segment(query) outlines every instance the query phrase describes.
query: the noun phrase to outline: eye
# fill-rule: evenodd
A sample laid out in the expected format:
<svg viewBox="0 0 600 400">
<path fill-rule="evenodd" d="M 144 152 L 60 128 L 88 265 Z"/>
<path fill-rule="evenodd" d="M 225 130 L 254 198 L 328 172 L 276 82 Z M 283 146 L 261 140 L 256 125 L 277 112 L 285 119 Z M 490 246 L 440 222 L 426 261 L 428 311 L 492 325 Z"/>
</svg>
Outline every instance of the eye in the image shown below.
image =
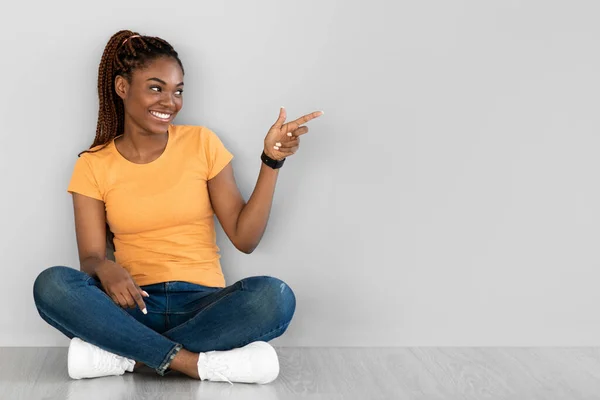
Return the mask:
<svg viewBox="0 0 600 400">
<path fill-rule="evenodd" d="M 151 85 L 150 90 L 156 91 L 160 91 L 161 89 L 160 87 L 156 86 L 152 86 Z M 155 90 L 156 89 L 158 90 Z"/>
<path fill-rule="evenodd" d="M 182 95 L 183 93 L 183 89 L 180 89 L 175 92 L 179 94 L 177 95 Z"/>
</svg>

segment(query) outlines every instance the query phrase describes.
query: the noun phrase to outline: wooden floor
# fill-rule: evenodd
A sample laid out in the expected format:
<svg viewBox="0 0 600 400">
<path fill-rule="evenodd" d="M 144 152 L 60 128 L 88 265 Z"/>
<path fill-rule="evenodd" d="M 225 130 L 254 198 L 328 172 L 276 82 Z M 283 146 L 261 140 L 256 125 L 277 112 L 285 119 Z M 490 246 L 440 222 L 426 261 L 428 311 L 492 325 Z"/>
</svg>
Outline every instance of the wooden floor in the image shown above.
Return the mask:
<svg viewBox="0 0 600 400">
<path fill-rule="evenodd" d="M 276 399 L 434 399 L 513 399 L 517 400 L 542 399 L 600 399 L 600 348 L 459 348 L 442 347 L 438 348 L 277 348 L 280 360 L 281 371 L 277 380 L 269 385 L 237 384 L 195 381 L 175 372 L 162 378 L 149 369 L 118 376 L 76 381 L 69 378 L 66 371 L 67 348 L 0 348 L 0 399 L 82 399 L 87 400 L 140 399 L 208 399 L 228 397 L 238 400 L 249 399 L 271 400 Z"/>
</svg>

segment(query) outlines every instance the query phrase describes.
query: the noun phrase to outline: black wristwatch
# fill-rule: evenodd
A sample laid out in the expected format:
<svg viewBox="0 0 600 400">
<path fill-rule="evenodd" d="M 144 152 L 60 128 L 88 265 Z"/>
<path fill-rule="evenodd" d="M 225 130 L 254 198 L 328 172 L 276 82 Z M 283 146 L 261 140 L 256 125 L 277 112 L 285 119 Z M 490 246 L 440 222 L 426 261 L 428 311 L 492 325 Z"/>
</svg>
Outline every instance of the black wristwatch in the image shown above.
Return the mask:
<svg viewBox="0 0 600 400">
<path fill-rule="evenodd" d="M 264 150 L 261 156 L 261 159 L 265 164 L 273 169 L 277 169 L 282 167 L 285 161 L 285 158 L 284 158 L 280 160 L 275 160 L 267 156 Z"/>
</svg>

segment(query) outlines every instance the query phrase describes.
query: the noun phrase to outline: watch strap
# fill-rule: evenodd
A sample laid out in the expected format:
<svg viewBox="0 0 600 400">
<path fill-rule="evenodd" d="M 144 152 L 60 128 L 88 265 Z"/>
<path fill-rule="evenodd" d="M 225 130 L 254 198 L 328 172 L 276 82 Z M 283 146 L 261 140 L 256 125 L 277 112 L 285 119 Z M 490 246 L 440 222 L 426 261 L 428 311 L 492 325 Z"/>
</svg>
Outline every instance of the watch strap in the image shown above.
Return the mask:
<svg viewBox="0 0 600 400">
<path fill-rule="evenodd" d="M 273 169 L 277 169 L 282 167 L 285 161 L 285 158 L 280 160 L 275 160 L 267 156 L 265 152 L 263 151 L 262 155 L 261 153 L 261 158 L 262 162 Z"/>
</svg>

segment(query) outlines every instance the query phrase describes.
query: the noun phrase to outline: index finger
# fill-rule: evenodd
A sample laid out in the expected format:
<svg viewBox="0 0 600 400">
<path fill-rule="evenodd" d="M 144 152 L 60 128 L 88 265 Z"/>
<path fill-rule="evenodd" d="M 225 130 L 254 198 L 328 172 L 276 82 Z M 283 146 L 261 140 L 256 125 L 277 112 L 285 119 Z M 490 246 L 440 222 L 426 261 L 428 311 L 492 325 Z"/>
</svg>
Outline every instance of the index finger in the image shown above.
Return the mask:
<svg viewBox="0 0 600 400">
<path fill-rule="evenodd" d="M 293 121 L 284 124 L 284 126 L 288 127 L 289 132 L 294 130 L 313 119 L 314 119 L 324 114 L 323 111 L 317 111 L 303 116 Z"/>
<path fill-rule="evenodd" d="M 128 289 L 129 292 L 138 306 L 141 311 L 145 314 L 147 314 L 147 311 L 145 303 L 138 289 L 134 286 L 130 286 Z"/>
</svg>

